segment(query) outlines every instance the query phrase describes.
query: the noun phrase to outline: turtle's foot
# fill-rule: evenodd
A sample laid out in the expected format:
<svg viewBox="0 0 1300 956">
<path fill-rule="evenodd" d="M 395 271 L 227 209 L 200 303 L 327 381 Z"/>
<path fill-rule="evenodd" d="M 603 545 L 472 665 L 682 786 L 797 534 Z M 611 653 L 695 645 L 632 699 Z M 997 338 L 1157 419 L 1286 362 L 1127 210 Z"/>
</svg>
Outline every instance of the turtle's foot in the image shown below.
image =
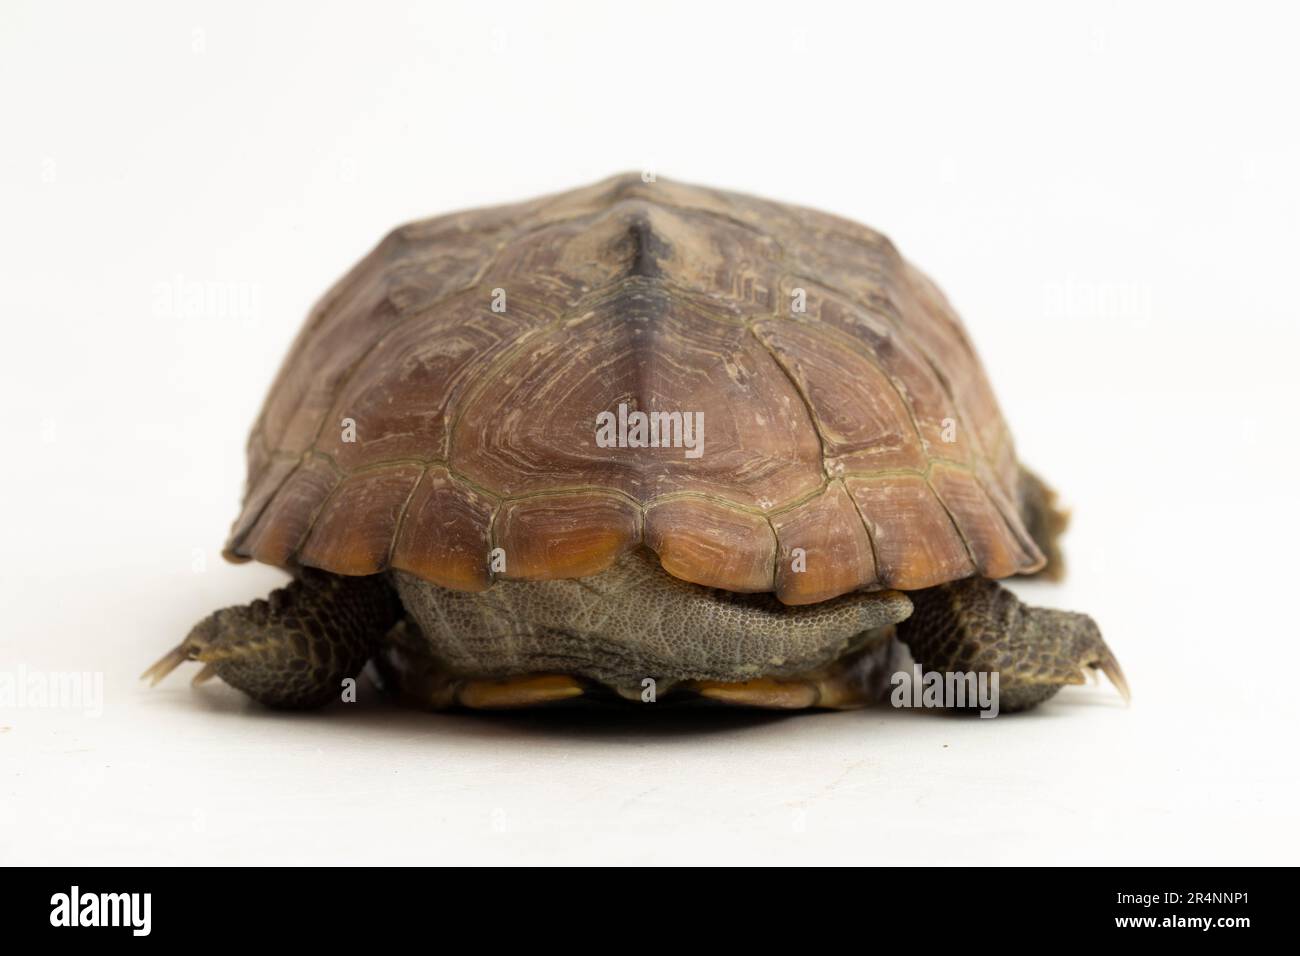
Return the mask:
<svg viewBox="0 0 1300 956">
<path fill-rule="evenodd" d="M 196 660 L 207 665 L 193 678 L 196 685 L 214 675 L 266 705 L 283 708 L 320 707 L 341 693 L 343 679 L 356 676 L 401 611 L 396 594 L 383 576 L 347 577 L 304 569 L 300 577 L 262 600 L 220 610 L 200 621 L 182 642 L 141 675 L 155 685 L 184 661 Z"/>
<path fill-rule="evenodd" d="M 972 578 L 908 594 L 916 608 L 911 617 L 898 626 L 898 635 L 926 671 L 949 673 L 998 673 L 999 710 L 1009 712 L 1030 708 L 1054 695 L 1063 685 L 1084 683 L 1086 669 L 1102 670 L 1126 700 L 1130 697 L 1127 684 L 1118 662 L 1102 638 L 1094 620 L 1083 614 L 1026 606 L 997 582 L 981 578 Z"/>
</svg>

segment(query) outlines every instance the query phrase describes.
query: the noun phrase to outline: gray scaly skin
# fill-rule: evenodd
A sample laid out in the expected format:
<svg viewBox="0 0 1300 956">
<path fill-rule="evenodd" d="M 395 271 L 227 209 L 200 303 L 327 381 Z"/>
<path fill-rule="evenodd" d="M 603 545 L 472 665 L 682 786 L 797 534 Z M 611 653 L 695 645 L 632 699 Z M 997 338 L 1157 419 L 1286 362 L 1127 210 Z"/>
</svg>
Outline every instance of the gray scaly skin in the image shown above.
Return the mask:
<svg viewBox="0 0 1300 956">
<path fill-rule="evenodd" d="M 644 677 L 655 677 L 663 689 L 681 680 L 740 682 L 757 678 L 794 678 L 829 665 L 911 614 L 911 601 L 898 591 L 853 592 L 819 604 L 786 607 L 770 593 L 738 594 L 692 584 L 668 575 L 654 554 L 644 549 L 630 552 L 601 574 L 579 580 L 500 581 L 484 594 L 452 591 L 400 572 L 394 576 L 398 591 L 435 667 L 457 676 L 501 678 L 530 673 L 576 674 L 635 696 Z"/>
<path fill-rule="evenodd" d="M 1053 696 L 1063 685 L 1084 683 L 1084 667 L 1102 670 L 1127 700 L 1129 691 L 1119 664 L 1103 640 L 1095 622 L 1085 614 L 1027 606 L 993 580 L 970 578 L 909 594 L 915 607 L 912 615 L 898 627 L 898 635 L 925 670 L 946 673 L 999 673 L 1000 709 L 1005 713 L 1027 709 Z"/>
<path fill-rule="evenodd" d="M 199 623 L 184 641 L 143 675 L 157 682 L 186 659 L 206 663 L 196 682 L 214 674 L 270 707 L 317 708 L 338 697 L 343 679 L 357 675 L 370 658 L 401 648 L 411 667 L 449 676 L 504 677 L 541 673 L 571 673 L 618 686 L 644 675 L 666 678 L 710 677 L 740 682 L 754 677 L 797 676 L 896 633 L 926 670 L 942 672 L 998 672 L 1003 712 L 1032 708 L 1066 684 L 1082 682 L 1085 667 L 1103 670 L 1127 698 L 1123 675 L 1093 621 L 1085 615 L 1026 606 L 994 581 L 972 578 L 916 592 L 857 592 L 823 605 L 783 608 L 768 595 L 733 595 L 672 580 L 644 555 L 626 558 L 604 575 L 581 582 L 506 582 L 483 594 L 466 594 L 400 578 L 396 589 L 387 576 L 348 577 L 302 568 L 298 579 L 261 601 L 216 612 Z"/>
</svg>

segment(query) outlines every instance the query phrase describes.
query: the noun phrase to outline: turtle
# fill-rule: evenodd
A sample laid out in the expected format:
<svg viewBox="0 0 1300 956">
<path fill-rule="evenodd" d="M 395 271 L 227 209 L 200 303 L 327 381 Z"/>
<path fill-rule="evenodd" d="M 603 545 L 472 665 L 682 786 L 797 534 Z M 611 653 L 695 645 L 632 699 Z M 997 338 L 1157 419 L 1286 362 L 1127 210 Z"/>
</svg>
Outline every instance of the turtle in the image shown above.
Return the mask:
<svg viewBox="0 0 1300 956">
<path fill-rule="evenodd" d="M 909 653 L 918 674 L 996 675 L 1002 712 L 1028 709 L 1098 669 L 1128 698 L 1121 668 L 1088 615 L 1023 605 L 999 580 L 1018 575 L 1061 576 L 1060 537 L 1068 520 L 1052 489 L 1019 461 L 1007 426 L 968 333 L 941 291 L 879 232 L 833 214 L 633 172 L 539 199 L 415 221 L 394 229 L 316 303 L 277 374 L 248 440 L 246 493 L 222 554 L 285 568 L 293 580 L 263 599 L 213 612 L 142 676 L 156 683 L 186 660 L 271 708 L 315 708 L 340 698 L 365 669 L 384 690 L 423 708 L 510 708 L 567 702 L 706 702 L 781 709 L 857 707 L 879 700 Z"/>
</svg>

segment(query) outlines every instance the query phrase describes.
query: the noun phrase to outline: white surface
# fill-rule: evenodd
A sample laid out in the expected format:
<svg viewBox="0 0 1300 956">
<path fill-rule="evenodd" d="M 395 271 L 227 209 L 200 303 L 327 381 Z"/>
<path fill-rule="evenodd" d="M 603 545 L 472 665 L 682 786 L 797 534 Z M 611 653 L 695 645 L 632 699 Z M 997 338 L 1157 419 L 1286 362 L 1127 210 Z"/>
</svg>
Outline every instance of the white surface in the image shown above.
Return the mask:
<svg viewBox="0 0 1300 956">
<path fill-rule="evenodd" d="M 0 671 L 104 671 L 103 716 L 24 707 L 0 710 L 0 863 L 694 861 L 1292 863 L 1296 862 L 1296 375 L 1300 201 L 1295 12 L 1251 5 L 1079 8 L 810 4 L 720 12 L 702 3 L 570 8 L 416 5 L 145 4 L 128 17 L 115 6 L 5 3 L 0 14 L 0 311 L 6 541 L 0 571 Z M 1017 587 L 1038 602 L 1092 612 L 1127 670 L 1136 698 L 1126 710 L 1107 687 L 1072 688 L 1035 714 L 980 722 L 890 711 L 796 716 L 473 717 L 401 713 L 374 699 L 310 717 L 265 714 L 219 685 L 194 692 L 178 677 L 149 692 L 134 677 L 208 610 L 263 594 L 280 575 L 217 558 L 243 479 L 242 443 L 273 373 L 312 300 L 396 222 L 478 204 L 523 198 L 646 166 L 666 175 L 825 208 L 886 230 L 950 295 L 979 346 L 1024 457 L 1058 485 L 1075 511 L 1068 585 Z M 188 303 L 194 285 L 234 302 Z"/>
</svg>

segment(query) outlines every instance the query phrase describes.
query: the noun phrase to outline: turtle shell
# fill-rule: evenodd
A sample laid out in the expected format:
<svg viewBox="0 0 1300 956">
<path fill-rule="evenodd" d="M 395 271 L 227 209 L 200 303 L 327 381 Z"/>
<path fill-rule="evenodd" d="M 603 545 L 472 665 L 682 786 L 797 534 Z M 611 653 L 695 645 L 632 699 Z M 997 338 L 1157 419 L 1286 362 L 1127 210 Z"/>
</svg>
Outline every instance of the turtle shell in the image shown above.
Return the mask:
<svg viewBox="0 0 1300 956">
<path fill-rule="evenodd" d="M 1011 438 L 969 338 L 943 295 L 878 232 L 826 213 L 632 174 L 534 201 L 424 220 L 395 229 L 318 302 L 288 353 L 249 440 L 247 494 L 226 547 L 227 556 L 362 576 L 395 567 L 451 589 L 482 590 L 498 577 L 538 580 L 599 574 L 628 549 L 647 545 L 679 579 L 738 592 L 773 591 L 786 604 L 814 603 L 860 588 L 919 589 L 977 574 L 995 578 L 1037 569 L 1044 563 L 1018 511 L 1019 468 Z M 693 458 L 681 444 L 638 448 L 633 427 L 622 446 L 599 442 L 601 414 L 619 415 L 633 412 L 703 414 L 702 454 Z"/>
</svg>

